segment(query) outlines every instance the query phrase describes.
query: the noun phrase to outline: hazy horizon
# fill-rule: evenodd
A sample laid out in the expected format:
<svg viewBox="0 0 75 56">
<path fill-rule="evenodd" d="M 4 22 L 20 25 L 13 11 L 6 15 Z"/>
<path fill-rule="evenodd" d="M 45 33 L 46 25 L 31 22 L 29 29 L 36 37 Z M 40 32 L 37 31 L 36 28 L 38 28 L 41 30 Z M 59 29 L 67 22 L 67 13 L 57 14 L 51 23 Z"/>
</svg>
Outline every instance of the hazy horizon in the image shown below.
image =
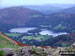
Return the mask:
<svg viewBox="0 0 75 56">
<path fill-rule="evenodd" d="M 38 1 L 34 0 L 0 0 L 0 7 L 6 6 L 10 7 L 8 6 L 14 6 L 27 5 L 37 5 L 50 4 L 75 4 L 75 0 L 60 0 L 62 1 L 56 0 L 36 0 Z"/>
</svg>

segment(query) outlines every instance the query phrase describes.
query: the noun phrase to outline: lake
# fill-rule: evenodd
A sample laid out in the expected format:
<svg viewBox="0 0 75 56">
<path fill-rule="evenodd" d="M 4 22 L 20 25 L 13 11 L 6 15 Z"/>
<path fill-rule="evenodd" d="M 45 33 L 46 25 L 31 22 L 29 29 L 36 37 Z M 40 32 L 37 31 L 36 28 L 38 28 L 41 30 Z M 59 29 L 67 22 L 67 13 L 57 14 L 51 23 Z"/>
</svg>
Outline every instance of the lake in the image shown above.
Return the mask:
<svg viewBox="0 0 75 56">
<path fill-rule="evenodd" d="M 41 31 L 39 33 L 42 35 L 50 35 L 54 36 L 54 37 L 59 35 L 68 34 L 67 32 L 61 32 L 55 33 L 54 31 L 45 29 L 41 29 Z M 28 33 L 28 31 L 36 29 L 37 29 L 39 28 L 34 28 L 30 27 L 32 28 L 14 28 L 9 30 L 9 32 L 14 33 Z"/>
<path fill-rule="evenodd" d="M 43 30 L 39 33 L 42 35 L 50 35 L 54 37 L 59 35 L 68 34 L 67 32 L 61 32 L 55 33 L 55 32 L 51 30 L 45 30 L 47 29 Z"/>
<path fill-rule="evenodd" d="M 14 29 L 10 29 L 9 32 L 16 33 L 27 33 L 28 31 L 36 29 L 37 28 L 12 28 Z"/>
</svg>

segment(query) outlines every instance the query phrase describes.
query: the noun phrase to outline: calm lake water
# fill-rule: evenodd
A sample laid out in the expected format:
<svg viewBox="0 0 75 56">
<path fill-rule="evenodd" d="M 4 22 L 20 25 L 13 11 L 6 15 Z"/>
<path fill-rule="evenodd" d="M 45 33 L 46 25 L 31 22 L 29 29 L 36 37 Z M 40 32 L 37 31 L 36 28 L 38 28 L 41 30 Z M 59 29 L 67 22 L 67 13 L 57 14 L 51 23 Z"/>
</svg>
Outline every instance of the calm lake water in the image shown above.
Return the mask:
<svg viewBox="0 0 75 56">
<path fill-rule="evenodd" d="M 68 34 L 67 32 L 63 32 L 55 33 L 54 31 L 45 29 L 41 29 L 41 32 L 38 32 L 42 35 L 50 35 L 54 36 L 54 37 L 59 35 Z M 36 28 L 12 28 L 14 29 L 10 29 L 9 32 L 14 33 L 26 33 L 31 30 L 38 29 Z"/>
<path fill-rule="evenodd" d="M 16 33 L 27 33 L 28 31 L 36 29 L 37 28 L 12 28 L 14 29 L 10 29 L 9 32 Z"/>
<path fill-rule="evenodd" d="M 54 31 L 50 30 L 43 30 L 39 33 L 42 35 L 52 35 L 54 37 L 59 35 L 68 34 L 67 32 L 63 32 L 55 33 Z"/>
</svg>

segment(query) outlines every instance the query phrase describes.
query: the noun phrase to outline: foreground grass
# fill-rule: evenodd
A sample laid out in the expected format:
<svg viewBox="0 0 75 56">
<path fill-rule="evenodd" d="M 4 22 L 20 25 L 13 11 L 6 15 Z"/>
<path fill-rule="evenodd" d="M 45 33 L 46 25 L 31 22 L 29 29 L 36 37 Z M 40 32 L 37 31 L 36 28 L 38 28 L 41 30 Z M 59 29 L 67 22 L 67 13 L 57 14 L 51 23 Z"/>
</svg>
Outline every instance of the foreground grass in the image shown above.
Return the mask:
<svg viewBox="0 0 75 56">
<path fill-rule="evenodd" d="M 15 43 L 11 42 L 11 40 L 6 37 L 2 35 L 0 35 L 0 48 L 16 48 L 16 49 L 20 46 L 13 44 Z"/>
<path fill-rule="evenodd" d="M 4 56 L 4 51 L 0 51 L 0 56 Z"/>
</svg>

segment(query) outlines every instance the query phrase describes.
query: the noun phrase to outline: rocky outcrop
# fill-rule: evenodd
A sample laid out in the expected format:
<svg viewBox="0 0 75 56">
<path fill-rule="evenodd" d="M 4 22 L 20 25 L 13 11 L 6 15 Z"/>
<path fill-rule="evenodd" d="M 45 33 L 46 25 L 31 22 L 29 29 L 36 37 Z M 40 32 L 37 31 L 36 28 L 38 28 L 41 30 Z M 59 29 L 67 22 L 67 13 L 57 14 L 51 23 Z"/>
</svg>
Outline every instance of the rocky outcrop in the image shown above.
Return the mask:
<svg viewBox="0 0 75 56">
<path fill-rule="evenodd" d="M 0 51 L 4 51 L 4 56 L 48 56 L 53 55 L 51 53 L 55 50 L 53 49 L 49 48 L 51 49 L 42 48 L 39 46 L 40 47 L 32 46 L 24 46 L 26 47 L 21 47 L 16 50 L 12 48 L 0 48 Z"/>
</svg>

